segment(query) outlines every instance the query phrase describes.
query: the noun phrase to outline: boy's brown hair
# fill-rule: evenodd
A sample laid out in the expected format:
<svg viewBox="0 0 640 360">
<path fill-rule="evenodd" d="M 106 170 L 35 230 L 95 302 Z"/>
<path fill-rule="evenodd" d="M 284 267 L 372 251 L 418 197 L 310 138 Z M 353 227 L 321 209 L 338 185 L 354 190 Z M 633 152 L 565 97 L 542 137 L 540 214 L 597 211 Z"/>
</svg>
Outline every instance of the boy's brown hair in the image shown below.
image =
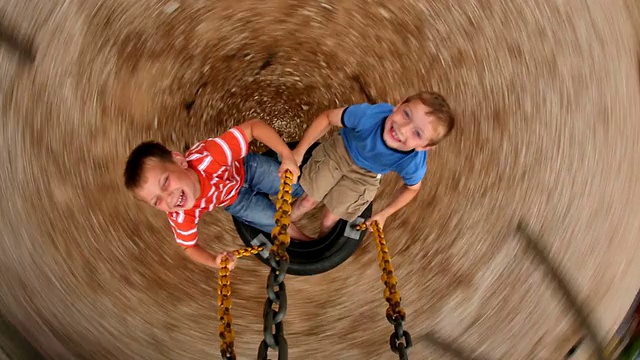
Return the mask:
<svg viewBox="0 0 640 360">
<path fill-rule="evenodd" d="M 127 160 L 123 174 L 125 187 L 129 190 L 136 190 L 141 184 L 144 166 L 149 159 L 153 159 L 164 162 L 174 162 L 172 152 L 163 145 L 154 141 L 147 141 L 141 143 L 132 150 Z"/>
<path fill-rule="evenodd" d="M 430 109 L 427 114 L 435 119 L 438 136 L 430 141 L 427 145 L 432 146 L 436 145 L 449 135 L 455 126 L 455 117 L 451 108 L 444 96 L 436 92 L 430 91 L 422 91 L 410 96 L 403 101 L 403 104 L 417 100 Z"/>
</svg>

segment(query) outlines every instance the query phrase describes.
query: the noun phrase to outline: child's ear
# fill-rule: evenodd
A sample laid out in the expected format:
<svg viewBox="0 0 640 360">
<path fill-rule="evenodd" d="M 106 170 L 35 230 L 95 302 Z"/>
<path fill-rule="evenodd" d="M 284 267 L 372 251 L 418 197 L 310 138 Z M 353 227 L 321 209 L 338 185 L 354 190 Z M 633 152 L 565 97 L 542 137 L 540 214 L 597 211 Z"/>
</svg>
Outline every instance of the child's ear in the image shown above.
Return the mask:
<svg viewBox="0 0 640 360">
<path fill-rule="evenodd" d="M 188 164 L 186 159 L 181 153 L 173 151 L 172 154 L 173 159 L 176 164 L 183 168 L 187 168 Z"/>
</svg>

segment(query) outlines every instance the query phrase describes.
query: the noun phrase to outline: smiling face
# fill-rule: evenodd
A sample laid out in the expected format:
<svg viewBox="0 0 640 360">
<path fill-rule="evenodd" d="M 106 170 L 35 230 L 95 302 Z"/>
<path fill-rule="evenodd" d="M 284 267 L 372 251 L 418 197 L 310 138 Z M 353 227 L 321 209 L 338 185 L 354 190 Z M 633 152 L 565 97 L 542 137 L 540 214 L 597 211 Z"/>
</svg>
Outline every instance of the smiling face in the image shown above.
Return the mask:
<svg viewBox="0 0 640 360">
<path fill-rule="evenodd" d="M 199 180 L 195 171 L 189 167 L 186 160 L 181 154 L 174 152 L 172 155 L 173 161 L 164 161 L 159 159 L 151 158 L 145 160 L 143 167 L 140 185 L 134 190 L 136 197 L 156 208 L 165 212 L 170 212 L 183 210 L 192 208 L 196 200 L 200 195 L 200 185 Z"/>
<path fill-rule="evenodd" d="M 427 150 L 431 148 L 430 144 L 433 140 L 442 136 L 440 127 L 434 116 L 428 113 L 432 111 L 419 100 L 413 100 L 395 107 L 393 113 L 389 115 L 384 125 L 383 139 L 387 145 L 391 148 L 402 151 L 419 150 Z"/>
</svg>

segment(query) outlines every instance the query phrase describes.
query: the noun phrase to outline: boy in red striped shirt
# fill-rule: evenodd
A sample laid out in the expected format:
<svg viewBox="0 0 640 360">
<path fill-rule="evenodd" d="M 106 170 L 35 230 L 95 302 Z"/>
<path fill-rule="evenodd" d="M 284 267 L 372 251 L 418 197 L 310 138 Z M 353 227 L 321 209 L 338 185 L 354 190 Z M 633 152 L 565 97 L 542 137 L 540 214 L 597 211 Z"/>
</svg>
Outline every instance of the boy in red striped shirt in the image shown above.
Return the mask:
<svg viewBox="0 0 640 360">
<path fill-rule="evenodd" d="M 272 127 L 260 120 L 253 119 L 234 127 L 218 137 L 207 139 L 196 144 L 183 155 L 153 141 L 143 142 L 131 151 L 125 167 L 124 178 L 126 188 L 134 193 L 135 197 L 167 213 L 176 242 L 185 249 L 186 255 L 194 261 L 218 269 L 222 255 L 227 255 L 231 261 L 230 267 L 233 268 L 235 261 L 231 252 L 224 252 L 214 255 L 199 246 L 197 224 L 203 213 L 220 207 L 247 224 L 270 233 L 274 225 L 275 205 L 268 196 L 278 194 L 282 174 L 288 168 L 294 175 L 293 197 L 299 197 L 304 192 L 297 181 L 300 172 L 292 152 Z M 249 143 L 255 138 L 268 146 L 281 156 L 281 163 L 262 155 L 249 152 Z M 302 240 L 311 239 L 291 224 L 289 231 L 291 237 Z"/>
</svg>

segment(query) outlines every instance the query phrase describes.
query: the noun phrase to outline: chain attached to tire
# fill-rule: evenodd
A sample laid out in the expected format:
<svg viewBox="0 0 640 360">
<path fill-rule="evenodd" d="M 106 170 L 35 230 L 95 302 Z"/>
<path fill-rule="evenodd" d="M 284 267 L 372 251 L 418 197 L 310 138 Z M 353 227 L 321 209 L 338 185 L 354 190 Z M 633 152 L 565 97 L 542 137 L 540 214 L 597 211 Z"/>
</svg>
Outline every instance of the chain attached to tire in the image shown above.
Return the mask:
<svg viewBox="0 0 640 360">
<path fill-rule="evenodd" d="M 220 350 L 223 360 L 235 360 L 236 356 L 234 350 L 234 333 L 232 327 L 231 307 L 232 307 L 229 260 L 226 256 L 221 259 L 218 280 L 218 287 L 217 291 L 218 297 L 218 316 L 220 320 L 219 331 L 219 336 L 221 340 Z M 263 250 L 263 246 L 254 246 L 254 247 L 235 250 L 233 253 L 236 258 L 253 255 Z"/>
<path fill-rule="evenodd" d="M 278 351 L 278 360 L 288 360 L 288 347 L 284 333 L 283 321 L 287 310 L 287 298 L 284 280 L 289 263 L 289 257 L 286 251 L 290 241 L 288 231 L 291 210 L 293 174 L 287 169 L 281 180 L 277 203 L 277 210 L 274 218 L 276 225 L 273 230 L 271 236 L 273 244 L 269 253 L 269 261 L 271 265 L 271 269 L 267 279 L 267 297 L 265 303 L 263 315 L 264 321 L 264 338 L 260 344 L 258 351 L 258 360 L 266 360 L 269 348 Z"/>
<path fill-rule="evenodd" d="M 218 290 L 218 315 L 221 323 L 219 326 L 219 336 L 221 340 L 220 350 L 223 360 L 235 360 L 236 356 L 234 350 L 234 334 L 231 322 L 231 292 L 230 277 L 229 260 L 226 256 L 221 259 L 218 279 L 219 283 Z"/>
<path fill-rule="evenodd" d="M 375 237 L 379 263 L 382 274 L 381 280 L 385 286 L 384 295 L 385 299 L 389 306 L 386 311 L 386 317 L 390 324 L 394 325 L 394 330 L 390 337 L 390 348 L 393 353 L 398 354 L 400 360 L 408 360 L 408 351 L 412 346 L 411 334 L 403 328 L 404 322 L 406 318 L 405 310 L 401 307 L 401 297 L 397 289 L 397 280 L 395 276 L 389 252 L 384 235 L 377 221 L 375 221 L 370 225 Z M 368 227 L 364 222 L 355 227 L 359 230 L 364 230 Z"/>
</svg>

